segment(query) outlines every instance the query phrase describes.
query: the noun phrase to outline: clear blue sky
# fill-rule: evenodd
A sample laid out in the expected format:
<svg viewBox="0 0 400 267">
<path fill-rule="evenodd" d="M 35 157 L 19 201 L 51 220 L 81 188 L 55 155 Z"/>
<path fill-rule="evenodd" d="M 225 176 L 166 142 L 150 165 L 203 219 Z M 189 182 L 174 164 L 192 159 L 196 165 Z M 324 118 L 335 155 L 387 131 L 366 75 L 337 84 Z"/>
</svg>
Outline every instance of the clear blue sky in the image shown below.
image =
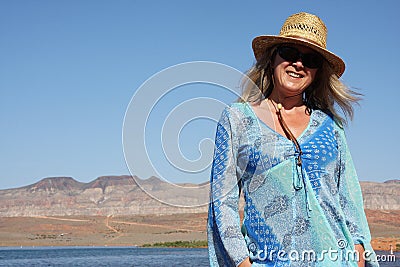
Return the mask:
<svg viewBox="0 0 400 267">
<path fill-rule="evenodd" d="M 343 58 L 348 66 L 342 80 L 361 91 L 365 97 L 347 131 L 348 139 L 360 180 L 381 181 L 400 178 L 398 171 L 399 135 L 399 100 L 400 94 L 398 66 L 400 59 L 399 42 L 400 2 L 396 0 L 374 1 L 248 1 L 122 1 L 76 0 L 42 1 L 1 0 L 0 8 L 0 189 L 23 186 L 51 176 L 71 176 L 79 181 L 88 182 L 102 175 L 128 174 L 122 147 L 122 127 L 125 111 L 136 89 L 151 76 L 165 68 L 180 63 L 196 60 L 216 61 L 245 72 L 254 62 L 251 47 L 251 39 L 260 34 L 277 34 L 285 18 L 292 13 L 307 11 L 319 15 L 328 26 L 328 48 Z M 194 139 L 213 138 L 213 122 L 201 122 L 183 137 L 184 152 L 189 154 L 199 145 L 190 146 Z M 171 97 L 163 107 L 173 107 L 175 99 Z M 201 96 L 206 97 L 209 91 L 213 98 L 211 87 L 204 89 Z M 230 99 L 222 93 L 221 100 Z M 205 172 L 203 182 L 209 179 Z M 153 132 L 156 139 L 160 133 Z M 194 90 L 202 90 L 193 86 Z M 161 123 L 161 119 L 153 121 Z"/>
</svg>

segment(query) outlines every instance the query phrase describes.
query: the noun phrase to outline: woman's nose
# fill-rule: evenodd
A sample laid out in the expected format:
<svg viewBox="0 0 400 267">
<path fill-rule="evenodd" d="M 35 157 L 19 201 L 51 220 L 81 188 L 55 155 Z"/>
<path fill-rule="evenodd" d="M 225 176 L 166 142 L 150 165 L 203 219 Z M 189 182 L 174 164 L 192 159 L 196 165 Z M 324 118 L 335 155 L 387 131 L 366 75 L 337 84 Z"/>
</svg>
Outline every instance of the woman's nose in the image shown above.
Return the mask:
<svg viewBox="0 0 400 267">
<path fill-rule="evenodd" d="M 304 68 L 304 66 L 301 59 L 299 58 L 300 59 L 296 59 L 298 60 L 292 63 L 296 68 Z"/>
</svg>

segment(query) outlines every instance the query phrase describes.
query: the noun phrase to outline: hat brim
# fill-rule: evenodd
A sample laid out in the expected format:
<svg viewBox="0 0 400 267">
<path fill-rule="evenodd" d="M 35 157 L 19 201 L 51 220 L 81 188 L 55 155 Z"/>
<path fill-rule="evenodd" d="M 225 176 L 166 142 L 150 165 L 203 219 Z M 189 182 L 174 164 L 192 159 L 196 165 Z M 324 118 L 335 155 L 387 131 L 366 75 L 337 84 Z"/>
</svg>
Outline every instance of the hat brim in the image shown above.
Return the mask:
<svg viewBox="0 0 400 267">
<path fill-rule="evenodd" d="M 338 56 L 331 52 L 313 43 L 306 40 L 293 37 L 272 36 L 268 35 L 262 35 L 264 36 L 259 36 L 253 39 L 252 46 L 253 50 L 256 60 L 259 60 L 268 48 L 280 44 L 297 44 L 309 47 L 319 53 L 329 62 L 333 69 L 336 74 L 340 77 L 344 73 L 345 69 L 345 64 L 343 60 Z"/>
</svg>

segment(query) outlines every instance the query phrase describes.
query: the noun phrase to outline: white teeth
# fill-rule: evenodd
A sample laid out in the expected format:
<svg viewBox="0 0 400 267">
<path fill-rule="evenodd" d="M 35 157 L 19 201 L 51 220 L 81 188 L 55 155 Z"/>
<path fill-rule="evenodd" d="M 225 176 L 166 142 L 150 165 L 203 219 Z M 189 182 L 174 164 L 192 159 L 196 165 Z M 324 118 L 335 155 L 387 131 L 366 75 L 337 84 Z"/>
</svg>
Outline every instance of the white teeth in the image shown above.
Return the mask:
<svg viewBox="0 0 400 267">
<path fill-rule="evenodd" d="M 296 73 L 290 72 L 288 72 L 288 75 L 295 78 L 300 78 L 301 76 L 301 75 Z"/>
</svg>

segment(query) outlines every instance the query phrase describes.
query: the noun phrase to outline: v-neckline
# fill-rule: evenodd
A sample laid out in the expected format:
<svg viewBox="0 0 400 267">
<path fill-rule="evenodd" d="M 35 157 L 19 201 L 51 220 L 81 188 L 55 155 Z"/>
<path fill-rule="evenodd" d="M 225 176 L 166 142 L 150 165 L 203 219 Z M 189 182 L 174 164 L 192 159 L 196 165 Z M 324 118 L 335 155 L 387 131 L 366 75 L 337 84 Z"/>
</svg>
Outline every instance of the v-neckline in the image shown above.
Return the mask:
<svg viewBox="0 0 400 267">
<path fill-rule="evenodd" d="M 292 142 L 290 139 L 273 129 L 262 120 L 258 117 L 255 111 L 252 106 L 248 103 L 248 105 L 253 115 L 257 120 L 257 121 L 272 132 L 279 137 L 279 138 L 284 139 L 290 142 Z M 297 140 L 300 144 L 300 141 L 309 129 L 312 123 L 313 117 L 313 113 L 315 112 L 311 112 L 309 120 L 306 127 L 301 133 L 298 137 L 296 137 Z"/>
</svg>

